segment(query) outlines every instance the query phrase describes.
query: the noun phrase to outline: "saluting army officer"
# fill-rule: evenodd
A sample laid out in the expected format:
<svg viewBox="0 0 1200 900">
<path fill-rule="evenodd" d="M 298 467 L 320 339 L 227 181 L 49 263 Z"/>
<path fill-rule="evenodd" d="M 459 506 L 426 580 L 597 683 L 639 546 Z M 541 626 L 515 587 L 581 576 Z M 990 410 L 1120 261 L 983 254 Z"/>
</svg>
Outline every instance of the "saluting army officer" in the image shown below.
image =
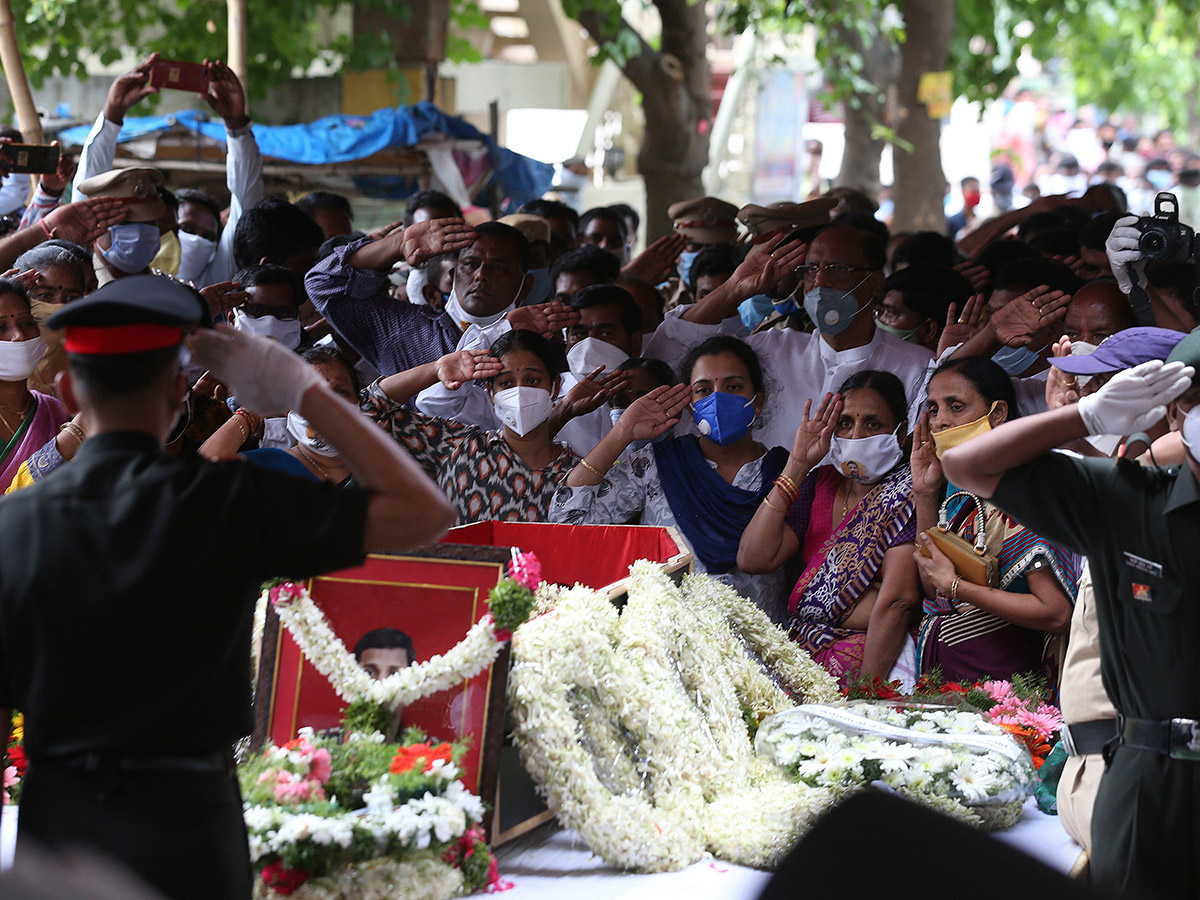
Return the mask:
<svg viewBox="0 0 1200 900">
<path fill-rule="evenodd" d="M 947 476 L 955 484 L 986 497 L 1028 527 L 1088 558 L 1095 588 L 1103 683 L 1118 712 L 1118 736 L 1106 751 L 1109 760 L 1093 810 L 1091 867 L 1096 883 L 1109 889 L 1176 898 L 1200 895 L 1200 451 L 1200 335 L 1191 335 L 1178 344 L 1165 363 L 1154 361 L 1117 374 L 1101 390 L 1074 405 L 1017 420 L 947 453 L 942 462 Z M 1186 465 L 1172 468 L 1144 467 L 1131 461 L 1084 458 L 1051 449 L 1090 434 L 1134 435 L 1165 417 L 1189 449 Z"/>
<path fill-rule="evenodd" d="M 78 844 L 119 860 L 171 899 L 250 898 L 252 884 L 247 841 L 229 747 L 250 729 L 248 653 L 254 604 L 262 580 L 277 576 L 303 577 L 360 563 L 365 551 L 399 548 L 435 538 L 453 519 L 447 500 L 399 446 L 326 386 L 319 373 L 277 343 L 241 332 L 202 330 L 187 339 L 193 356 L 252 409 L 272 416 L 296 409 L 340 452 L 362 489 L 341 489 L 249 465 L 168 458 L 162 446 L 180 412 L 187 385 L 179 368 L 185 330 L 208 320 L 205 304 L 193 289 L 158 276 L 142 275 L 116 280 L 51 317 L 49 327 L 64 330 L 69 369 L 60 379 L 61 396 L 88 436 L 73 460 L 34 485 L 0 500 L 0 540 L 8 551 L 0 568 L 0 721 L 8 722 L 8 707 L 23 709 L 29 764 L 23 788 L 17 848 L 17 864 L 35 843 L 55 849 Z"/>
</svg>

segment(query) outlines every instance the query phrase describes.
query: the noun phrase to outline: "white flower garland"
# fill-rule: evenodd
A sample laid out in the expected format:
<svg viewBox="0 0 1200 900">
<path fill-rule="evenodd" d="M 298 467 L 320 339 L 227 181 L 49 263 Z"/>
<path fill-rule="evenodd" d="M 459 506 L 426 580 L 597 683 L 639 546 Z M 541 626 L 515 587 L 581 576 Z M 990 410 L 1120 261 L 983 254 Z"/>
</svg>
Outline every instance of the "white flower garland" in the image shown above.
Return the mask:
<svg viewBox="0 0 1200 900">
<path fill-rule="evenodd" d="M 809 824 L 835 801 L 837 792 L 805 786 L 752 754 L 744 710 L 758 704 L 786 708 L 795 705 L 745 653 L 747 643 L 761 656 L 788 659 L 786 686 L 802 699 L 823 699 L 832 688 L 829 676 L 804 664 L 802 650 L 775 645 L 745 599 L 703 577 L 688 579 L 683 592 L 650 563 L 637 563 L 631 569 L 628 605 L 620 615 L 605 598 L 581 586 L 560 593 L 556 601 L 548 591 L 539 591 L 539 608 L 551 610 L 514 633 L 510 704 L 523 762 L 563 825 L 579 830 L 594 851 L 614 865 L 646 871 L 676 870 L 711 852 L 731 861 L 763 867 L 777 862 Z M 739 638 L 737 621 L 751 623 Z"/>
<path fill-rule="evenodd" d="M 759 731 L 756 744 L 759 755 L 793 772 L 810 785 L 855 791 L 879 781 L 906 797 L 971 823 L 989 828 L 1004 827 L 1015 822 L 1036 780 L 1031 759 L 1024 747 L 1001 728 L 977 713 L 921 705 L 902 707 L 882 702 L 859 701 L 835 706 L 806 705 L 770 718 Z"/>
<path fill-rule="evenodd" d="M 380 681 L 375 681 L 361 669 L 356 659 L 330 627 L 323 611 L 314 603 L 308 590 L 300 584 L 282 583 L 268 592 L 281 621 L 291 634 L 304 655 L 330 683 L 342 699 L 351 702 L 363 700 L 382 704 L 395 711 L 426 697 L 454 687 L 482 672 L 496 659 L 503 644 L 496 638 L 494 625 L 490 616 L 486 616 L 469 629 L 464 639 L 446 653 L 401 670 Z"/>
</svg>

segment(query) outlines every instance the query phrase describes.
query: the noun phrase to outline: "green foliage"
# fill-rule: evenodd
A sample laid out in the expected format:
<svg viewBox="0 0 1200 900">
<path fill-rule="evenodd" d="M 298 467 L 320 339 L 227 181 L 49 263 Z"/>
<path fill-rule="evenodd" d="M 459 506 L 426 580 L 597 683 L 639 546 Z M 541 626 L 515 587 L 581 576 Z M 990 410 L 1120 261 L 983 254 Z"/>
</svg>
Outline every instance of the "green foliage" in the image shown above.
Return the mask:
<svg viewBox="0 0 1200 900">
<path fill-rule="evenodd" d="M 331 756 L 332 774 L 325 787 L 327 795 L 336 802 L 340 808 L 348 810 L 363 808 L 364 804 L 362 797 L 369 790 L 371 785 L 387 772 L 399 745 L 392 743 L 379 743 L 369 740 L 355 740 L 342 743 L 331 743 L 328 747 Z"/>
<path fill-rule="evenodd" d="M 509 577 L 501 580 L 489 595 L 489 609 L 498 629 L 510 631 L 514 630 L 528 619 L 534 607 L 535 601 L 533 592 Z"/>
<path fill-rule="evenodd" d="M 127 47 L 141 55 L 157 50 L 164 58 L 194 61 L 226 58 L 228 43 L 226 5 L 208 0 L 12 0 L 20 45 L 29 77 L 36 88 L 52 75 L 86 77 L 88 57 L 80 48 L 88 48 L 106 65 L 119 61 Z M 319 62 L 338 70 L 398 69 L 392 37 L 384 31 L 328 37 L 327 25 L 333 15 L 349 7 L 345 0 L 254 0 L 247 8 L 246 31 L 248 79 L 251 99 L 261 99 L 269 89 L 285 84 L 295 73 Z M 482 54 L 456 32 L 487 25 L 487 19 L 473 0 L 451 0 L 447 58 L 457 62 L 480 61 Z M 355 0 L 354 9 L 382 9 L 401 21 L 411 18 L 411 11 L 403 0 Z"/>
<path fill-rule="evenodd" d="M 345 708 L 343 719 L 345 729 L 348 734 L 358 733 L 369 734 L 377 732 L 387 734 L 391 732 L 395 723 L 395 715 L 386 705 L 365 700 L 357 700 Z"/>
<path fill-rule="evenodd" d="M 567 16 L 577 21 L 584 21 L 585 16 L 594 35 L 603 35 L 604 39 L 598 41 L 598 51 L 590 60 L 595 66 L 609 60 L 622 67 L 642 52 L 642 39 L 623 21 L 621 3 L 617 0 L 562 0 L 562 7 Z"/>
</svg>

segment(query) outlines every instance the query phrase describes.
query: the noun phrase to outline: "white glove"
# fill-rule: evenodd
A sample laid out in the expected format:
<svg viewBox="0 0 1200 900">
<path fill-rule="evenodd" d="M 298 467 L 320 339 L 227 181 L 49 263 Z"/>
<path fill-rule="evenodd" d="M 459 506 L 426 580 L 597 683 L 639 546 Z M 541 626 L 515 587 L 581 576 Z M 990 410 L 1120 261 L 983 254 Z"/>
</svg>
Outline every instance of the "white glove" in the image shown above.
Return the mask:
<svg viewBox="0 0 1200 900">
<path fill-rule="evenodd" d="M 1145 284 L 1146 280 L 1145 272 L 1146 262 L 1144 255 L 1138 245 L 1141 233 L 1136 226 L 1139 217 L 1128 215 L 1117 220 L 1105 244 L 1105 250 L 1111 267 L 1120 289 L 1124 294 L 1129 295 L 1134 283 Z"/>
<path fill-rule="evenodd" d="M 1190 387 L 1195 370 L 1179 361 L 1165 364 L 1160 360 L 1153 360 L 1116 374 L 1097 392 L 1081 399 L 1077 406 L 1080 415 L 1090 435 L 1128 435 L 1143 431 L 1166 416 L 1166 404 L 1174 400 Z"/>
<path fill-rule="evenodd" d="M 299 411 L 303 396 L 310 387 L 325 382 L 319 372 L 277 341 L 233 329 L 223 324 L 213 329 L 202 329 L 191 336 L 188 341 L 193 360 L 210 371 L 217 380 L 228 387 L 241 405 L 263 416 L 279 416 L 294 410 Z"/>
</svg>

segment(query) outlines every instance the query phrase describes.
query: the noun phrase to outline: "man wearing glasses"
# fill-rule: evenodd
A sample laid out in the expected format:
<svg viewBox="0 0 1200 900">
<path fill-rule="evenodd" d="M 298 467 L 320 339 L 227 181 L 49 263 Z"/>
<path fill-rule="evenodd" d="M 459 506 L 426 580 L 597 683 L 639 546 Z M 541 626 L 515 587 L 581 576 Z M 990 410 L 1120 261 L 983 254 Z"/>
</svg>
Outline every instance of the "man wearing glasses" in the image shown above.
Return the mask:
<svg viewBox="0 0 1200 900">
<path fill-rule="evenodd" d="M 767 292 L 794 275 L 801 276 L 796 292 L 803 297 L 805 312 L 818 330 L 810 334 L 792 327 L 762 331 L 749 337 L 747 342 L 767 361 L 768 369 L 785 390 L 786 400 L 771 410 L 758 432 L 763 444 L 791 447 L 802 418 L 806 399 L 818 401 L 856 372 L 871 369 L 891 372 L 903 381 L 910 406 L 909 431 L 918 415 L 917 405 L 931 351 L 876 328 L 874 310 L 881 296 L 884 279 L 885 247 L 875 236 L 859 229 L 833 224 L 819 233 L 805 251 L 804 245 L 777 240 L 768 245 L 769 253 L 752 253 L 728 281 L 681 314 L 680 320 L 692 323 L 693 336 L 700 339 L 718 331 L 722 321 L 737 314 L 738 304 L 754 295 Z"/>
</svg>

